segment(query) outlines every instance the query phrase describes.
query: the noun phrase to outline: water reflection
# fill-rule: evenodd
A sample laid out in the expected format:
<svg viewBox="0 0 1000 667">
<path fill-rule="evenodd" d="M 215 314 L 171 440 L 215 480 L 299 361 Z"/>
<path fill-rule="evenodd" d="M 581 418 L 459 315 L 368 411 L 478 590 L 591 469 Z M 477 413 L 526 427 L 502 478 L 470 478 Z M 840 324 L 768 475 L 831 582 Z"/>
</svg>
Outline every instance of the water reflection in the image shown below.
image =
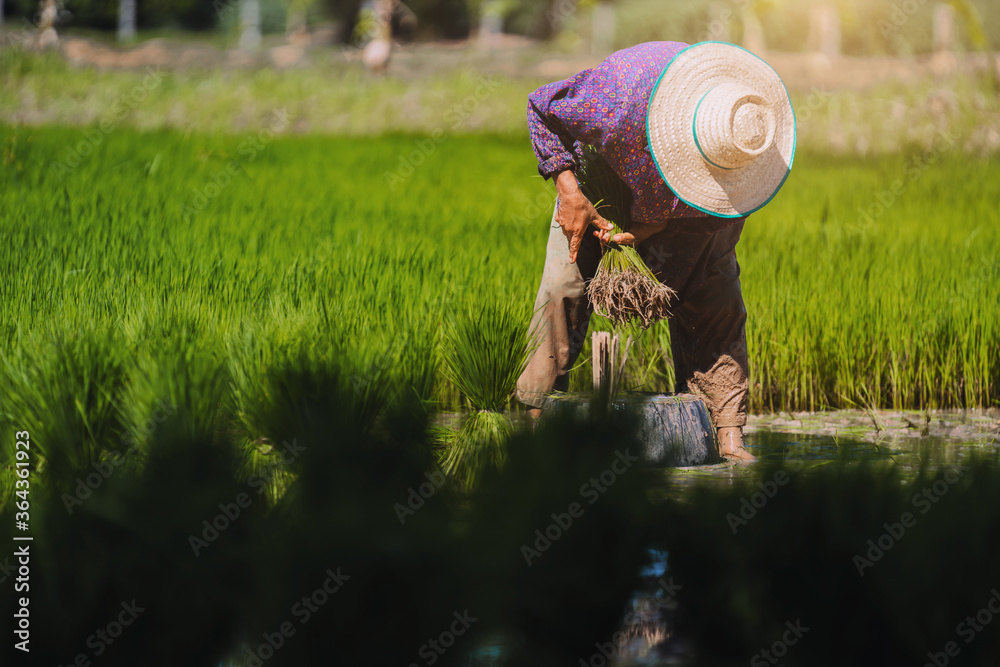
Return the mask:
<svg viewBox="0 0 1000 667">
<path fill-rule="evenodd" d="M 958 443 L 945 437 L 932 437 L 885 440 L 866 440 L 843 438 L 837 436 L 764 431 L 747 434 L 747 448 L 763 461 L 781 461 L 805 470 L 836 461 L 885 461 L 896 465 L 906 472 L 915 471 L 925 456 L 931 466 L 961 465 L 975 452 L 982 452 L 988 445 L 972 443 Z M 737 478 L 755 475 L 754 466 L 740 468 L 721 463 L 714 465 L 671 469 L 653 473 L 663 477 L 665 492 L 681 492 L 697 483 L 717 483 L 724 486 Z"/>
<path fill-rule="evenodd" d="M 974 452 L 983 452 L 984 444 L 958 443 L 943 437 L 873 440 L 847 439 L 836 436 L 764 431 L 747 434 L 747 448 L 763 461 L 782 461 L 805 472 L 836 461 L 882 461 L 899 467 L 905 474 L 915 472 L 924 458 L 931 466 L 962 465 Z M 630 624 L 623 624 L 623 632 L 634 639 L 621 645 L 616 659 L 607 663 L 619 667 L 654 667 L 681 665 L 689 652 L 683 641 L 673 634 L 671 588 L 675 584 L 670 580 L 668 552 L 652 547 L 649 551 L 649 563 L 641 570 L 642 584 L 635 592 L 626 611 L 626 616 L 631 613 L 636 620 Z M 685 492 L 696 484 L 731 485 L 735 479 L 755 475 L 755 466 L 744 468 L 719 464 L 694 468 L 674 469 L 653 473 L 663 475 L 663 495 L 682 499 Z"/>
</svg>

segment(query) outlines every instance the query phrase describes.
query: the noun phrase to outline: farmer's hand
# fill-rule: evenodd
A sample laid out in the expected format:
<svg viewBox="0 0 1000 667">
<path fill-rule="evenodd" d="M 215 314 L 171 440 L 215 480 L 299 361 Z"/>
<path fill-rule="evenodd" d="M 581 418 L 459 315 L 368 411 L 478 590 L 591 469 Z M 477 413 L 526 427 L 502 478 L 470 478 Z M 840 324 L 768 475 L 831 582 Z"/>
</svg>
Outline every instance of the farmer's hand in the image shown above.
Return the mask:
<svg viewBox="0 0 1000 667">
<path fill-rule="evenodd" d="M 601 241 L 603 245 L 611 241 L 621 245 L 634 245 L 649 238 L 663 230 L 667 226 L 667 222 L 637 225 L 635 229 L 631 232 L 625 232 L 617 234 L 612 237 L 610 233 L 605 231 L 601 232 L 595 231 L 594 233 Z"/>
<path fill-rule="evenodd" d="M 613 225 L 600 216 L 592 204 L 581 191 L 572 171 L 567 170 L 559 173 L 555 180 L 559 199 L 556 220 L 560 225 L 564 234 L 567 238 L 569 245 L 570 262 L 575 263 L 581 243 L 592 223 L 602 230 L 613 230 Z"/>
</svg>

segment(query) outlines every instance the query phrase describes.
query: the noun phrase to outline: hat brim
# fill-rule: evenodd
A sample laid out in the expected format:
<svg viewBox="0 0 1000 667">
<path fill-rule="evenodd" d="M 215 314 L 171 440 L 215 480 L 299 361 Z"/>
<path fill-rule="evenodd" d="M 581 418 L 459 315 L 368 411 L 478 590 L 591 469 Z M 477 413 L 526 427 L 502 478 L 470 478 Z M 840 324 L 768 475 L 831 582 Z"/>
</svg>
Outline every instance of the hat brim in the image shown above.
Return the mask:
<svg viewBox="0 0 1000 667">
<path fill-rule="evenodd" d="M 736 218 L 746 216 L 767 204 L 785 182 L 793 164 L 796 145 L 796 120 L 787 90 L 778 74 L 766 62 L 743 48 L 723 42 L 703 42 L 688 47 L 677 53 L 664 70 L 651 94 L 647 114 L 647 133 L 650 150 L 661 176 L 674 193 L 689 206 L 718 217 Z M 773 143 L 750 164 L 732 170 L 710 164 L 703 156 L 695 140 L 694 117 L 699 103 L 710 89 L 719 84 L 733 82 L 745 84 L 770 103 L 775 116 L 775 133 Z"/>
</svg>

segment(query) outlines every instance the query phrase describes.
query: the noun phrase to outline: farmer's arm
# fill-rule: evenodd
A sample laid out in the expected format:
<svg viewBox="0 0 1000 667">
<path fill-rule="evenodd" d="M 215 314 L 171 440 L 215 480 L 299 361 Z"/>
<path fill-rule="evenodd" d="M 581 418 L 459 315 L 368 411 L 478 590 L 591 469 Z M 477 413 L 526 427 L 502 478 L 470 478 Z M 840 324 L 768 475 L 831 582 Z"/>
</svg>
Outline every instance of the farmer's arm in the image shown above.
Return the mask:
<svg viewBox="0 0 1000 667">
<path fill-rule="evenodd" d="M 587 71 L 566 80 L 543 86 L 529 96 L 527 118 L 533 149 L 538 160 L 538 171 L 546 179 L 554 178 L 558 173 L 575 170 L 576 164 L 573 149 L 578 138 L 592 130 L 584 116 L 573 102 L 587 93 Z"/>
<path fill-rule="evenodd" d="M 559 209 L 557 219 L 569 241 L 570 249 L 570 261 L 575 262 L 580 244 L 592 223 L 601 229 L 591 232 L 604 243 L 612 240 L 616 243 L 624 245 L 632 245 L 652 236 L 665 228 L 667 222 L 639 226 L 633 233 L 625 232 L 610 236 L 613 225 L 600 216 L 592 204 L 581 191 L 574 174 L 570 169 L 557 174 L 555 178 L 556 187 L 559 197 Z"/>
<path fill-rule="evenodd" d="M 533 148 L 539 163 L 539 173 L 546 179 L 552 178 L 555 182 L 560 202 L 556 218 L 569 242 L 570 261 L 575 262 L 580 245 L 585 235 L 590 231 L 603 242 L 613 241 L 626 245 L 638 243 L 661 231 L 667 223 L 641 225 L 632 231 L 611 236 L 612 225 L 601 216 L 580 190 L 574 174 L 576 164 L 573 148 L 579 143 L 593 143 L 616 132 L 612 115 L 606 112 L 615 105 L 608 95 L 617 94 L 614 77 L 601 70 L 603 66 L 587 70 L 569 79 L 544 86 L 529 96 L 528 121 Z M 592 231 L 591 224 L 598 228 Z"/>
<path fill-rule="evenodd" d="M 573 171 L 565 170 L 558 173 L 554 178 L 558 195 L 558 209 L 556 215 L 556 221 L 560 224 L 569 244 L 569 258 L 571 263 L 575 262 L 583 239 L 593 224 L 602 229 L 609 230 L 613 228 L 612 224 L 599 215 L 592 203 L 584 195 L 579 186 Z M 594 231 L 595 236 L 599 233 Z"/>
<path fill-rule="evenodd" d="M 577 165 L 572 150 L 577 141 L 588 141 L 605 133 L 604 122 L 584 100 L 597 100 L 598 92 L 591 81 L 591 69 L 569 79 L 544 86 L 529 96 L 528 121 L 534 151 L 539 162 L 539 173 L 545 178 L 554 180 L 559 198 L 559 207 L 556 218 L 568 240 L 571 262 L 575 262 L 582 240 L 594 224 L 600 229 L 610 230 L 613 226 L 601 217 L 579 188 L 574 172 Z"/>
</svg>

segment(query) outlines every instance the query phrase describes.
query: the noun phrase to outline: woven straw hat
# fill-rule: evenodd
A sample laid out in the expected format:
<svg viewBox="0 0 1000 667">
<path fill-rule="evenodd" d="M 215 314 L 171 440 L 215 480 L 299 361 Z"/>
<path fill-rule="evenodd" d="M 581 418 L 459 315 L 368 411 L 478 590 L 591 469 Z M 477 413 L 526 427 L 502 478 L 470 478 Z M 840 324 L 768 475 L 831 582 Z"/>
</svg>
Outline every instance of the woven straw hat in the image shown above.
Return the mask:
<svg viewBox="0 0 1000 667">
<path fill-rule="evenodd" d="M 756 211 L 770 201 L 784 183 L 793 163 L 796 137 L 795 117 L 786 89 L 779 75 L 765 62 L 745 49 L 723 42 L 703 42 L 685 48 L 670 61 L 653 90 L 647 114 L 647 129 L 650 149 L 661 175 L 674 193 L 688 205 L 719 217 L 741 217 Z"/>
</svg>

